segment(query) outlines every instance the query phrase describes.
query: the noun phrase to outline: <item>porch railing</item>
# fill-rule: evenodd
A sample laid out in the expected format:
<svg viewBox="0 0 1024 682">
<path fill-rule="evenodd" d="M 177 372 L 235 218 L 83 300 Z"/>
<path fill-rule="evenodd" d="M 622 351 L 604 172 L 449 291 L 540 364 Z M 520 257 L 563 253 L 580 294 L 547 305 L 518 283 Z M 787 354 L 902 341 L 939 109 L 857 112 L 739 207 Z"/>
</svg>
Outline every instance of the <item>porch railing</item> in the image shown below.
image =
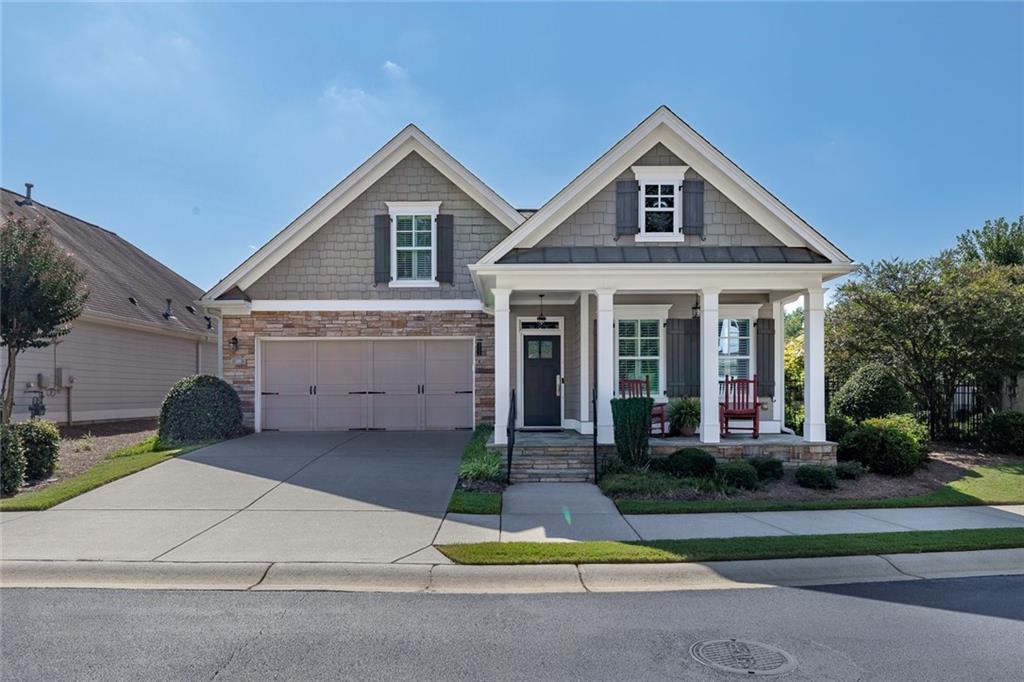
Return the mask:
<svg viewBox="0 0 1024 682">
<path fill-rule="evenodd" d="M 517 418 L 516 410 L 517 406 L 516 392 L 513 388 L 510 393 L 510 401 L 506 426 L 507 450 L 506 477 L 506 482 L 511 485 L 511 472 L 512 460 L 515 443 L 515 437 L 516 431 L 515 426 Z"/>
</svg>

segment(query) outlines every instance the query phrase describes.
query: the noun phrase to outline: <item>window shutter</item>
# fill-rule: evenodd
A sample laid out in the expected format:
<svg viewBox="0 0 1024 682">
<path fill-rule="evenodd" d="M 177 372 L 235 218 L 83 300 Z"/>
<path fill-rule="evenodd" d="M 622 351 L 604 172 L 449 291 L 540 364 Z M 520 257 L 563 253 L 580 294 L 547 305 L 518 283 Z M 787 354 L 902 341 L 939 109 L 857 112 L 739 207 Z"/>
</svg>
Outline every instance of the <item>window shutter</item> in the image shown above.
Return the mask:
<svg viewBox="0 0 1024 682">
<path fill-rule="evenodd" d="M 444 284 L 454 284 L 454 216 L 450 214 L 438 214 L 436 218 L 437 253 L 436 257 L 437 267 L 437 282 Z"/>
<path fill-rule="evenodd" d="M 390 242 L 391 222 L 390 215 L 374 215 L 374 284 L 387 283 L 391 281 L 391 247 Z"/>
<path fill-rule="evenodd" d="M 688 235 L 704 236 L 704 180 L 688 180 L 683 182 L 683 234 Z"/>
<path fill-rule="evenodd" d="M 756 348 L 758 391 L 758 397 L 772 397 L 775 393 L 775 320 L 771 318 L 759 318 L 757 322 Z"/>
<path fill-rule="evenodd" d="M 666 323 L 666 335 L 667 395 L 671 397 L 698 397 L 700 392 L 700 332 L 698 319 L 668 319 Z"/>
<path fill-rule="evenodd" d="M 639 233 L 639 183 L 635 180 L 623 180 L 616 183 L 616 236 L 633 235 Z"/>
</svg>

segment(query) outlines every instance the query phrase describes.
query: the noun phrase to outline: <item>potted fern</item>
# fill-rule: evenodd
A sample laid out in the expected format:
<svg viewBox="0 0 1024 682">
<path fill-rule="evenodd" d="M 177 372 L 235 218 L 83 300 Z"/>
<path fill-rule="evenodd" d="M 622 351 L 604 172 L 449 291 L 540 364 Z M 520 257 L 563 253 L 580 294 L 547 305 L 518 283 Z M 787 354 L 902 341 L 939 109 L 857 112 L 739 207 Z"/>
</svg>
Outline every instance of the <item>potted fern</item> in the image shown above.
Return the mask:
<svg viewBox="0 0 1024 682">
<path fill-rule="evenodd" d="M 676 398 L 669 402 L 667 413 L 670 429 L 673 434 L 679 434 L 685 436 L 693 436 L 700 422 L 701 405 L 697 398 Z"/>
</svg>

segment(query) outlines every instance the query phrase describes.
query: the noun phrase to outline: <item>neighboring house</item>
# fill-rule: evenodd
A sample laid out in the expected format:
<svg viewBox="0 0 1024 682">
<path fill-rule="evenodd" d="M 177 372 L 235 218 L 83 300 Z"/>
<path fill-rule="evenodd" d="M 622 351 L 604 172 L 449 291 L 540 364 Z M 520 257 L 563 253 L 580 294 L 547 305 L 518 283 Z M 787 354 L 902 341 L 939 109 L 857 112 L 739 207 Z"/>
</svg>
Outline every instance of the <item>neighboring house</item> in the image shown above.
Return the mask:
<svg viewBox="0 0 1024 682">
<path fill-rule="evenodd" d="M 8 190 L 2 189 L 3 215 L 23 218 L 32 223 L 43 221 L 56 243 L 72 255 L 86 274 L 85 281 L 90 293 L 83 314 L 72 324 L 72 331 L 49 347 L 29 350 L 17 356 L 14 419 L 25 419 L 34 396 L 43 396 L 47 418 L 63 423 L 119 420 L 157 416 L 166 391 L 179 379 L 196 373 L 217 374 L 216 320 L 206 320 L 203 311 L 194 307 L 203 291 L 114 233 Z M 6 352 L 0 362 L 6 363 Z"/>
<path fill-rule="evenodd" d="M 783 424 L 783 303 L 802 295 L 806 298 L 806 441 L 825 440 L 823 323 L 825 282 L 855 269 L 849 258 L 664 106 L 660 107 L 537 211 L 517 211 L 416 127 L 410 125 L 203 296 L 203 304 L 223 317 L 224 376 L 241 395 L 247 420 L 258 430 L 468 428 L 477 423 L 506 423 L 514 390 L 518 427 L 597 431 L 599 443 L 614 441 L 610 404 L 620 377 L 648 377 L 656 400 L 677 396 L 698 396 L 708 416 L 699 433 L 705 442 L 718 442 L 719 383 L 725 375 L 759 377 L 764 433 L 779 432 Z M 494 440 L 504 443 L 504 428 L 497 428 Z"/>
</svg>

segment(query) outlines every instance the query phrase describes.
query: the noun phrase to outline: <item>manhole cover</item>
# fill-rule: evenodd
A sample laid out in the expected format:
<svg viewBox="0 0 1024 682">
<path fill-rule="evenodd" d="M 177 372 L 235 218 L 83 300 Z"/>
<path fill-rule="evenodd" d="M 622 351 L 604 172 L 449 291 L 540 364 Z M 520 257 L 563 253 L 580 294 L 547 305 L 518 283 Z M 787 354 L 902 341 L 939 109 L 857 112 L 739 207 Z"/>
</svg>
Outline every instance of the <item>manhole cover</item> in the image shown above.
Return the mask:
<svg viewBox="0 0 1024 682">
<path fill-rule="evenodd" d="M 701 664 L 721 671 L 749 675 L 778 675 L 786 673 L 797 667 L 797 661 L 789 654 L 776 647 L 763 643 L 731 639 L 696 642 L 690 649 L 691 656 Z"/>
</svg>

